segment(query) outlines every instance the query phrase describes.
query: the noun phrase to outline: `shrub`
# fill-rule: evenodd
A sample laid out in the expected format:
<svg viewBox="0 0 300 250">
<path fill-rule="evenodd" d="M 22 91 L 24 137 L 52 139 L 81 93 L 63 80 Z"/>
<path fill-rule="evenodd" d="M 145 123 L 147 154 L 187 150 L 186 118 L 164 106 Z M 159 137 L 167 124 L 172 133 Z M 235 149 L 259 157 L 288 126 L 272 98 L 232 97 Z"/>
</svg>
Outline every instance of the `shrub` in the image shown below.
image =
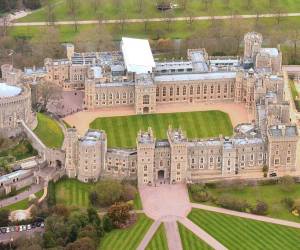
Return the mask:
<svg viewBox="0 0 300 250">
<path fill-rule="evenodd" d="M 55 206 L 56 204 L 56 198 L 55 189 L 55 185 L 53 181 L 50 181 L 48 185 L 47 203 L 49 207 Z"/>
<path fill-rule="evenodd" d="M 266 215 L 268 212 L 268 204 L 265 202 L 261 201 L 257 201 L 256 205 L 255 207 L 251 209 L 251 213 L 259 215 Z"/>
<path fill-rule="evenodd" d="M 293 209 L 291 210 L 298 212 L 296 213 L 300 214 L 300 199 L 299 199 L 295 200 L 295 201 L 293 205 Z"/>
<path fill-rule="evenodd" d="M 209 200 L 210 200 L 210 196 L 208 192 L 205 190 L 203 190 L 196 193 L 193 193 L 192 196 L 193 200 L 195 200 L 197 202 L 205 202 Z"/>
<path fill-rule="evenodd" d="M 132 185 L 128 184 L 124 184 L 123 186 L 122 193 L 122 199 L 123 201 L 127 201 L 134 200 L 137 194 L 137 188 Z"/>
<path fill-rule="evenodd" d="M 193 194 L 200 192 L 204 190 L 204 185 L 200 184 L 192 184 L 188 186 L 190 192 Z"/>
<path fill-rule="evenodd" d="M 217 205 L 218 205 L 224 208 L 233 210 L 245 212 L 250 206 L 249 205 L 246 201 L 238 199 L 234 197 L 227 195 L 223 195 L 219 197 L 217 201 Z"/>
<path fill-rule="evenodd" d="M 215 182 L 208 182 L 210 183 L 205 183 L 205 187 L 214 189 L 215 188 L 217 187 L 217 183 Z"/>
<path fill-rule="evenodd" d="M 109 208 L 108 213 L 107 213 L 111 220 L 113 225 L 118 228 L 121 228 L 125 226 L 130 217 L 130 212 L 129 214 L 130 209 L 129 205 L 123 202 L 119 203 L 117 203 L 113 205 Z"/>
<path fill-rule="evenodd" d="M 276 179 L 269 179 L 265 180 L 259 181 L 259 184 L 263 186 L 266 185 L 273 185 L 278 184 L 278 180 Z"/>
<path fill-rule="evenodd" d="M 113 226 L 111 218 L 107 215 L 104 215 L 102 222 L 103 220 L 103 230 L 108 233 L 109 232 L 113 229 Z"/>
<path fill-rule="evenodd" d="M 284 176 L 279 179 L 279 184 L 281 185 L 281 189 L 284 191 L 292 191 L 292 190 L 294 187 L 295 181 L 293 177 L 291 176 Z"/>
<path fill-rule="evenodd" d="M 293 199 L 290 197 L 286 197 L 282 199 L 281 202 L 291 211 L 293 208 L 295 202 L 294 199 Z"/>
</svg>

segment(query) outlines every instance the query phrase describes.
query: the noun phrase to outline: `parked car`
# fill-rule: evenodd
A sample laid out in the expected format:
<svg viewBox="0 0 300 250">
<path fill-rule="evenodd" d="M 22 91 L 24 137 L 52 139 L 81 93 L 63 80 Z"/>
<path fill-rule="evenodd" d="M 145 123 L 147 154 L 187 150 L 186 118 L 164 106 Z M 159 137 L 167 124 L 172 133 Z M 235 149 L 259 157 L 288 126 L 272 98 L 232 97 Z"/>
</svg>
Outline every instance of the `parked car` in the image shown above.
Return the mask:
<svg viewBox="0 0 300 250">
<path fill-rule="evenodd" d="M 6 233 L 10 233 L 10 228 L 8 227 L 6 227 Z"/>
<path fill-rule="evenodd" d="M 31 225 L 29 223 L 26 228 L 27 230 L 31 230 Z"/>
<path fill-rule="evenodd" d="M 42 222 L 41 225 L 42 228 L 46 227 L 45 226 L 44 222 Z"/>
</svg>

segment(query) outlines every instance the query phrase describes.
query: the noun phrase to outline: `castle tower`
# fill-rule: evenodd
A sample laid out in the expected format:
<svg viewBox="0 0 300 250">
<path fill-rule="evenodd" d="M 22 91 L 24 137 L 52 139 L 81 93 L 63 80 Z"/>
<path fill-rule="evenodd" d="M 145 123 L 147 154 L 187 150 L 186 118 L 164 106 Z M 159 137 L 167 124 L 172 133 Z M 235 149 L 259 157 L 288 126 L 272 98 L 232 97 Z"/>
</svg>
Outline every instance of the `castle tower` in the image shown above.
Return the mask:
<svg viewBox="0 0 300 250">
<path fill-rule="evenodd" d="M 268 128 L 268 155 L 269 163 L 268 161 L 269 168 L 269 172 L 278 171 L 285 171 L 289 170 L 296 171 L 297 164 L 296 160 L 297 152 L 297 146 L 299 138 L 297 127 L 296 125 L 275 125 Z"/>
<path fill-rule="evenodd" d="M 254 63 L 255 60 L 254 60 L 257 54 L 260 50 L 262 45 L 263 39 L 261 34 L 256 32 L 249 32 L 245 34 L 244 39 L 244 59 L 252 59 Z"/>
<path fill-rule="evenodd" d="M 84 95 L 85 93 L 84 102 L 84 107 L 89 110 L 96 106 L 95 105 L 95 98 L 96 88 L 96 84 L 94 79 L 86 79 L 85 82 L 85 88 Z"/>
<path fill-rule="evenodd" d="M 145 184 L 153 185 L 154 181 L 154 166 L 155 140 L 151 127 L 150 129 L 149 127 L 147 132 L 139 132 L 137 138 L 137 164 L 138 184 L 141 185 L 147 185 Z"/>
<path fill-rule="evenodd" d="M 187 155 L 188 155 L 187 150 L 187 140 L 182 130 L 181 129 L 175 130 L 171 128 L 169 128 L 167 134 L 170 145 L 171 151 L 171 161 L 170 166 L 171 164 L 170 177 L 170 183 L 174 184 L 175 183 L 181 183 L 186 181 L 187 175 L 188 158 Z"/>
<path fill-rule="evenodd" d="M 74 55 L 75 50 L 75 46 L 73 44 L 69 43 L 65 44 L 65 47 L 68 60 L 72 61 L 71 60 Z"/>
<path fill-rule="evenodd" d="M 78 151 L 79 156 L 78 165 L 78 179 L 83 182 L 96 181 L 98 180 L 102 172 L 102 170 L 106 168 L 107 139 L 106 134 L 104 131 L 95 130 L 89 129 L 85 136 L 79 140 Z"/>
<path fill-rule="evenodd" d="M 66 171 L 66 175 L 70 178 L 75 178 L 77 175 L 78 154 L 78 139 L 77 130 L 74 128 L 68 128 L 66 133 L 65 136 L 63 146 L 63 150 L 65 150 L 66 156 L 65 167 Z"/>
<path fill-rule="evenodd" d="M 156 107 L 156 88 L 150 75 L 140 75 L 136 76 L 135 93 L 135 104 L 136 114 L 140 114 L 155 113 Z"/>
</svg>

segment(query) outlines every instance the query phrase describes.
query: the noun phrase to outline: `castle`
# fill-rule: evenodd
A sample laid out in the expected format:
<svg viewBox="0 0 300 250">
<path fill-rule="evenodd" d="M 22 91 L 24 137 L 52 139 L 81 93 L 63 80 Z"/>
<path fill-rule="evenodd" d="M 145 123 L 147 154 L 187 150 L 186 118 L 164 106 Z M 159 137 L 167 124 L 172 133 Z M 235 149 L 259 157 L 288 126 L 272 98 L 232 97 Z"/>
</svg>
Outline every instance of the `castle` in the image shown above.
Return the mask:
<svg viewBox="0 0 300 250">
<path fill-rule="evenodd" d="M 22 73 L 12 75 L 8 66 L 2 67 L 3 74 L 11 82 L 17 81 L 19 74 L 28 81 L 44 80 L 60 86 L 65 90 L 84 90 L 84 108 L 88 110 L 109 107 L 132 106 L 137 114 L 155 113 L 157 105 L 165 103 L 180 103 L 229 102 L 243 103 L 254 118 L 253 123 L 237 125 L 234 136 L 200 140 L 188 138 L 180 128 L 169 128 L 166 132 L 166 140 L 157 140 L 150 127 L 147 131 L 140 131 L 137 136 L 137 147 L 133 149 L 107 148 L 106 131 L 88 130 L 84 136 L 79 138 L 75 127 L 66 130 L 63 148 L 65 155 L 65 170 L 68 177 L 77 178 L 84 182 L 95 181 L 101 177 L 126 178 L 137 179 L 139 184 L 153 185 L 158 182 L 170 183 L 195 182 L 205 179 L 230 177 L 262 173 L 264 166 L 268 166 L 269 173 L 297 171 L 296 158 L 298 139 L 298 128 L 290 122 L 290 104 L 285 100 L 284 85 L 282 74 L 282 55 L 279 48 L 262 48 L 262 35 L 252 31 L 244 36 L 244 57 L 210 57 L 204 49 L 187 50 L 187 60 L 155 62 L 148 41 L 139 39 L 123 38 L 121 42 L 121 51 L 76 53 L 73 45 L 66 45 L 67 58 L 59 60 L 46 59 L 43 69 L 27 69 Z"/>
</svg>

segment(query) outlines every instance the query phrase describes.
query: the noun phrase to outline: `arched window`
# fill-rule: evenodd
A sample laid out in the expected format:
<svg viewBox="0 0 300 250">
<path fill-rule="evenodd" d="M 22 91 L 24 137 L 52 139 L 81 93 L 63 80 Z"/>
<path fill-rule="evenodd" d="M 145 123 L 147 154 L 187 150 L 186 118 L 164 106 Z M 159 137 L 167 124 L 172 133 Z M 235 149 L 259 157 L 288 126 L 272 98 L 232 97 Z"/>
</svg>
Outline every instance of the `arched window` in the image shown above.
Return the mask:
<svg viewBox="0 0 300 250">
<path fill-rule="evenodd" d="M 123 96 L 124 99 L 127 98 L 127 95 L 124 91 Z"/>
<path fill-rule="evenodd" d="M 157 87 L 156 90 L 156 96 L 159 96 L 159 87 Z"/>
<path fill-rule="evenodd" d="M 166 87 L 163 87 L 163 96 L 166 96 Z"/>
<path fill-rule="evenodd" d="M 113 98 L 113 94 L 111 92 L 109 95 L 109 99 L 112 99 Z"/>
<path fill-rule="evenodd" d="M 177 87 L 176 94 L 176 95 L 180 95 L 180 91 L 179 87 Z"/>
<path fill-rule="evenodd" d="M 133 96 L 133 92 L 130 92 L 130 98 L 133 98 L 134 94 Z"/>
<path fill-rule="evenodd" d="M 201 89 L 199 85 L 197 87 L 197 94 L 200 94 Z"/>
<path fill-rule="evenodd" d="M 103 92 L 102 97 L 102 99 L 106 99 L 106 96 Z"/>
<path fill-rule="evenodd" d="M 173 96 L 173 87 L 171 87 L 170 90 L 170 96 Z"/>
<path fill-rule="evenodd" d="M 190 95 L 193 95 L 193 86 L 190 86 Z"/>
<path fill-rule="evenodd" d="M 212 84 L 211 89 L 210 91 L 212 95 L 214 92 L 214 86 Z"/>
<path fill-rule="evenodd" d="M 120 97 L 120 96 L 118 92 L 117 91 L 116 98 L 119 99 Z"/>
<path fill-rule="evenodd" d="M 204 85 L 204 94 L 207 94 L 207 85 Z"/>
<path fill-rule="evenodd" d="M 160 166 L 163 166 L 163 161 L 161 160 L 160 162 Z"/>
<path fill-rule="evenodd" d="M 183 89 L 183 95 L 186 95 L 186 86 L 184 86 Z"/>
<path fill-rule="evenodd" d="M 219 94 L 221 89 L 220 84 L 218 84 L 217 92 L 218 92 Z"/>
<path fill-rule="evenodd" d="M 150 99 L 149 95 L 144 95 L 143 98 L 143 104 L 149 104 L 150 103 Z"/>
</svg>

